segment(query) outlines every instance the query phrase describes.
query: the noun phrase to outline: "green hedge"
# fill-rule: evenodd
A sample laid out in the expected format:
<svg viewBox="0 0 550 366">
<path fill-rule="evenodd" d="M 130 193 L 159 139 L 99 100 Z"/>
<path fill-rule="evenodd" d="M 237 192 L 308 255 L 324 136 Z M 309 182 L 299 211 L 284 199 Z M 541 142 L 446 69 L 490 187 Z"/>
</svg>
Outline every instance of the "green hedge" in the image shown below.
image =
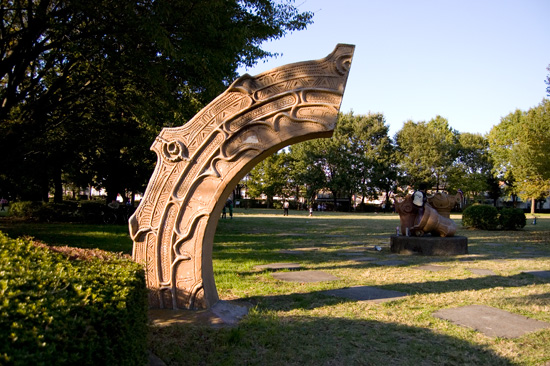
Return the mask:
<svg viewBox="0 0 550 366">
<path fill-rule="evenodd" d="M 475 228 L 485 230 L 496 230 L 498 227 L 498 211 L 495 207 L 486 205 L 479 205 L 475 204 L 466 208 L 463 212 L 462 222 L 463 226 Z"/>
<path fill-rule="evenodd" d="M 12 217 L 43 222 L 77 222 L 92 223 L 96 224 L 105 222 L 104 217 L 104 213 L 115 213 L 118 218 L 118 223 L 127 224 L 127 219 L 133 211 L 133 207 L 128 207 L 120 204 L 118 209 L 109 208 L 104 201 L 98 200 L 93 201 L 63 201 L 63 203 L 26 201 L 15 202 L 10 205 L 9 215 Z"/>
<path fill-rule="evenodd" d="M 113 254 L 107 259 L 68 260 L 66 256 L 37 246 L 27 239 L 11 239 L 0 232 L 0 365 L 143 365 L 147 364 L 146 344 L 147 336 L 147 304 L 144 274 L 140 266 L 128 259 L 121 258 Z"/>
<path fill-rule="evenodd" d="M 526 218 L 525 214 L 522 209 L 512 208 L 503 208 L 499 214 L 499 223 L 501 228 L 505 230 L 516 230 L 525 227 L 526 223 Z"/>
<path fill-rule="evenodd" d="M 511 208 L 504 208 L 499 211 L 494 206 L 482 205 L 477 205 L 477 204 L 468 207 L 464 210 L 462 220 L 463 226 L 468 227 L 476 228 L 484 230 L 494 230 L 498 229 L 505 230 L 517 230 L 524 227 L 526 224 L 526 218 L 524 213 L 521 209 Z"/>
</svg>

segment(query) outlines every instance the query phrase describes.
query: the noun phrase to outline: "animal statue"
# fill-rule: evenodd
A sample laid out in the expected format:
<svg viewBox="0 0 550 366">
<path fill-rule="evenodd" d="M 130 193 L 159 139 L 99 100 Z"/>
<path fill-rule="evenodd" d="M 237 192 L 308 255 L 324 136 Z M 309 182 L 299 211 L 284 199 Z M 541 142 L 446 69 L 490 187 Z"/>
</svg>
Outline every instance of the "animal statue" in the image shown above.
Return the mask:
<svg viewBox="0 0 550 366">
<path fill-rule="evenodd" d="M 400 217 L 400 229 L 401 235 L 405 235 L 422 236 L 427 233 L 433 236 L 449 237 L 454 236 L 456 229 L 456 225 L 453 220 L 442 215 L 428 203 L 424 204 L 424 208 L 421 213 L 418 207 L 413 204 L 413 199 L 412 195 L 408 195 L 400 201 L 396 199 L 394 203 L 396 210 Z M 430 201 L 430 197 L 428 197 L 428 202 Z"/>
</svg>

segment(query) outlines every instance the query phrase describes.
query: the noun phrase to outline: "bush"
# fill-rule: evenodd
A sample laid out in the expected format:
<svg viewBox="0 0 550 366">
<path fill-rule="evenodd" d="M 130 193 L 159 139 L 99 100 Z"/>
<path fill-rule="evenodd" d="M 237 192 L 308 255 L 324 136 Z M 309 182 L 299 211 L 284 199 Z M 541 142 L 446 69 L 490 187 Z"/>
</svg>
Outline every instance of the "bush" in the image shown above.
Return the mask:
<svg viewBox="0 0 550 366">
<path fill-rule="evenodd" d="M 493 230 L 497 229 L 499 224 L 498 217 L 498 211 L 495 207 L 486 205 L 476 205 L 478 204 L 467 207 L 463 212 L 462 223 L 464 227 L 470 227 L 485 230 Z"/>
<path fill-rule="evenodd" d="M 48 221 L 65 222 L 75 221 L 76 213 L 78 209 L 78 203 L 74 201 L 65 201 L 61 203 L 54 203 L 52 202 L 48 203 L 32 201 L 23 201 L 11 204 L 10 211 L 10 216 L 30 220 L 35 220 L 44 222 Z"/>
<path fill-rule="evenodd" d="M 99 223 L 106 223 L 105 214 L 109 213 L 110 215 L 115 214 L 116 222 L 120 224 L 127 224 L 128 217 L 134 212 L 134 208 L 124 205 L 119 205 L 118 209 L 109 208 L 103 201 L 64 201 L 60 203 L 47 202 L 49 203 L 24 201 L 13 203 L 9 213 L 11 217 L 15 217 L 27 220 L 34 220 L 42 222 L 81 222 L 98 224 Z"/>
<path fill-rule="evenodd" d="M 30 219 L 36 217 L 36 213 L 42 206 L 42 202 L 26 201 L 22 201 L 20 202 L 16 202 L 10 203 L 10 207 L 9 214 L 10 216 L 19 218 Z"/>
<path fill-rule="evenodd" d="M 111 253 L 104 259 L 70 260 L 63 255 L 37 246 L 27 239 L 12 240 L 0 233 L 0 334 L 0 365 L 94 365 L 98 364 L 125 365 L 147 365 L 146 343 L 147 339 L 147 300 L 143 269 L 138 264 Z"/>
<path fill-rule="evenodd" d="M 499 218 L 499 222 L 501 229 L 506 230 L 517 230 L 525 227 L 526 223 L 526 218 L 525 214 L 522 209 L 512 208 L 503 208 L 500 212 Z"/>
<path fill-rule="evenodd" d="M 80 201 L 79 204 L 76 215 L 80 220 L 86 223 L 103 223 L 103 212 L 106 211 L 107 207 L 103 200 L 94 200 L 92 201 Z"/>
</svg>

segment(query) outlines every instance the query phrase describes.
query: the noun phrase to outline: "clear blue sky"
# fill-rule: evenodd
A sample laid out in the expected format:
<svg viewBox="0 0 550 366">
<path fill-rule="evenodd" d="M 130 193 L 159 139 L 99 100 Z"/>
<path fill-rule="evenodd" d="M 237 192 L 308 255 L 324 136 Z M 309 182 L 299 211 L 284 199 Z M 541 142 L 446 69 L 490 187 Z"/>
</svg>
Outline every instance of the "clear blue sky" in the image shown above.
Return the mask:
<svg viewBox="0 0 550 366">
<path fill-rule="evenodd" d="M 302 11 L 315 12 L 314 22 L 305 30 L 289 34 L 280 40 L 264 44 L 266 50 L 282 53 L 280 57 L 261 62 L 255 68 L 239 70 L 241 74 L 247 72 L 252 75 L 289 63 L 322 58 L 331 52 L 338 43 L 354 44 L 356 48 L 341 111 L 367 115 L 368 111 L 384 113 L 392 137 L 406 120 L 427 121 L 438 115 L 448 119 L 450 126 L 459 131 L 485 134 L 505 116 L 517 109 L 526 110 L 539 104 L 546 95 L 546 78 L 549 73 L 546 68 L 550 63 L 550 0 L 331 0 L 296 0 L 295 4 Z"/>
</svg>

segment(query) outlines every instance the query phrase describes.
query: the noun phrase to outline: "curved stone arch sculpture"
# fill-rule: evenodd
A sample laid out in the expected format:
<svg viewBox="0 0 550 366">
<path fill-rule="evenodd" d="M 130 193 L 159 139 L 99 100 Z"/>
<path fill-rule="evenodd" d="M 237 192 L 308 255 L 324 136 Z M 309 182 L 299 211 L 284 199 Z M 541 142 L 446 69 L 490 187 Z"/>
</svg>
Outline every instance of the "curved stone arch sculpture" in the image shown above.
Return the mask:
<svg viewBox="0 0 550 366">
<path fill-rule="evenodd" d="M 185 125 L 175 128 L 164 128 L 150 148 L 157 153 L 157 164 L 139 207 L 129 221 L 130 234 L 133 241 L 133 260 L 145 265 L 150 307 L 180 309 L 210 308 L 219 300 L 213 275 L 212 252 L 214 234 L 225 201 L 234 187 L 257 163 L 285 146 L 313 138 L 330 137 L 334 130 L 355 46 L 339 44 L 332 53 L 323 59 L 286 65 L 255 76 L 243 75 Z"/>
</svg>

